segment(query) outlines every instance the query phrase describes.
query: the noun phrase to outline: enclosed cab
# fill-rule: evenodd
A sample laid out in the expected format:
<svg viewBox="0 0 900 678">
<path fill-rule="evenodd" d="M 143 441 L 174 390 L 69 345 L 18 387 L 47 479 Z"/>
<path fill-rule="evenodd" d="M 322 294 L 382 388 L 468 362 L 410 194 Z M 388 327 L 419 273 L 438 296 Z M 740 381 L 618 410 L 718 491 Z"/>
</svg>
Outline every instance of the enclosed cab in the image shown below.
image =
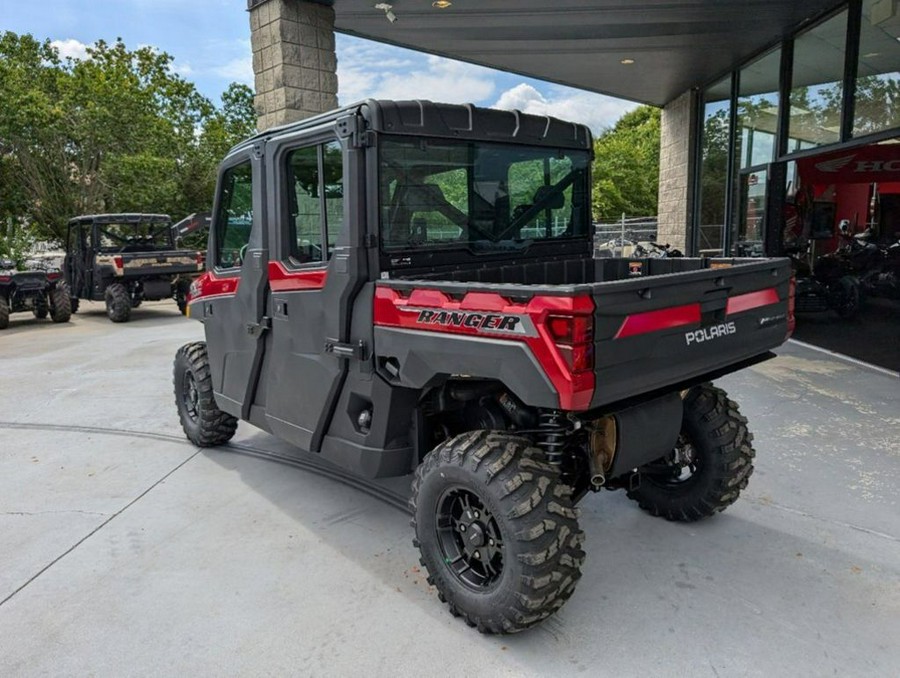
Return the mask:
<svg viewBox="0 0 900 678">
<path fill-rule="evenodd" d="M 72 297 L 72 308 L 76 311 L 80 300 L 105 301 L 108 317 L 114 322 L 125 322 L 130 318 L 131 310 L 143 302 L 174 298 L 183 313 L 186 309 L 186 297 L 191 282 L 203 269 L 202 252 L 176 248 L 171 217 L 160 214 L 103 214 L 81 216 L 71 219 L 68 225 L 65 275 Z"/>
<path fill-rule="evenodd" d="M 792 330 L 790 265 L 781 259 L 593 258 L 590 200 L 591 134 L 586 127 L 547 117 L 427 102 L 369 101 L 262 134 L 233 149 L 221 166 L 205 274 L 190 288 L 189 315 L 203 322 L 207 341 L 184 346 L 175 357 L 175 391 L 184 431 L 198 445 L 223 444 L 242 419 L 361 477 L 413 475 L 411 504 L 418 546 L 432 582 L 452 611 L 485 632 L 515 632 L 552 615 L 573 592 L 584 554 L 575 506 L 589 491 L 623 489 L 648 512 L 674 520 L 695 520 L 719 512 L 736 500 L 752 471 L 752 438 L 735 404 L 709 380 L 769 358 Z"/>
</svg>

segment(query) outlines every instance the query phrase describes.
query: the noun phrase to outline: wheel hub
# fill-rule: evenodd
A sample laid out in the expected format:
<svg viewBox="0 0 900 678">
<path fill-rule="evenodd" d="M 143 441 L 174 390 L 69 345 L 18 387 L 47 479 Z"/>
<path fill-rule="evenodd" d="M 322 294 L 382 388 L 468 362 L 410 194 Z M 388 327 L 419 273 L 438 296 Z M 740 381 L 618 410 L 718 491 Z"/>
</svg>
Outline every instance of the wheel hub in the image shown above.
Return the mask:
<svg viewBox="0 0 900 678">
<path fill-rule="evenodd" d="M 454 488 L 444 493 L 438 505 L 437 535 L 445 564 L 458 579 L 469 587 L 482 590 L 489 587 L 501 577 L 503 562 L 502 539 L 497 521 L 485 507 L 478 496 L 466 489 Z"/>
</svg>

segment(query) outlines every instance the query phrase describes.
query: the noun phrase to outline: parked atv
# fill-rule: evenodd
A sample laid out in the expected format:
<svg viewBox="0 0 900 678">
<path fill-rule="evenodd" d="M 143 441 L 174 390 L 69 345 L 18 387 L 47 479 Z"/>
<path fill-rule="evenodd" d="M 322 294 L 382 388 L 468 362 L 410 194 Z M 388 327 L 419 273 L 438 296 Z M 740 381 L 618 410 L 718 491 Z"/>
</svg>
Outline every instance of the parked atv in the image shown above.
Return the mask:
<svg viewBox="0 0 900 678">
<path fill-rule="evenodd" d="M 825 266 L 825 271 L 817 270 L 814 276 L 806 260 L 796 256 L 791 256 L 796 283 L 795 311 L 799 314 L 833 311 L 843 319 L 852 319 L 860 313 L 862 302 L 862 293 L 859 280 L 851 275 L 840 275 L 840 270 Z"/>
<path fill-rule="evenodd" d="M 186 436 L 199 447 L 225 444 L 242 419 L 346 470 L 349 476 L 381 477 L 413 474 L 411 502 L 416 545 L 433 586 L 452 612 L 483 633 L 513 633 L 532 627 L 559 610 L 576 589 L 585 555 L 577 505 L 589 491 L 621 489 L 649 514 L 685 523 L 712 516 L 734 503 L 753 473 L 752 437 L 737 404 L 710 381 L 768 358 L 793 330 L 790 264 L 786 259 L 593 258 L 590 196 L 591 134 L 587 127 L 541 116 L 419 101 L 368 101 L 258 136 L 234 148 L 222 164 L 208 250 L 208 271 L 192 285 L 188 315 L 203 322 L 206 339 L 178 349 L 173 369 L 176 406 Z"/>
<path fill-rule="evenodd" d="M 866 272 L 861 277 L 861 286 L 867 296 L 880 297 L 896 300 L 900 299 L 900 240 L 890 245 L 879 247 L 878 261 Z"/>
<path fill-rule="evenodd" d="M 69 293 L 59 271 L 17 271 L 14 261 L 0 260 L 0 330 L 8 327 L 10 314 L 20 312 L 32 312 L 35 318 L 42 319 L 50 317 L 54 323 L 68 322 L 71 314 Z"/>
<path fill-rule="evenodd" d="M 186 311 L 187 295 L 191 282 L 203 268 L 203 255 L 196 250 L 176 249 L 171 219 L 166 215 L 132 214 L 107 214 L 75 217 L 68 224 L 67 251 L 64 264 L 66 279 L 72 295 L 72 310 L 77 312 L 79 300 L 105 301 L 108 318 L 114 322 L 127 322 L 132 310 L 146 300 L 175 299 L 182 313 Z"/>
</svg>

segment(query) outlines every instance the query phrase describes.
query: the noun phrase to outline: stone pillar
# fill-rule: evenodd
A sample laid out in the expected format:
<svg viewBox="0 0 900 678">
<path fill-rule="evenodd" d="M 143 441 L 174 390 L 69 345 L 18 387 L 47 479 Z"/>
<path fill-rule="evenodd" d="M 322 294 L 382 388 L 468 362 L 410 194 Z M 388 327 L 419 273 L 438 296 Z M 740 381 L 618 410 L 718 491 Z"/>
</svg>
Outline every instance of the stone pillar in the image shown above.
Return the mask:
<svg viewBox="0 0 900 678">
<path fill-rule="evenodd" d="M 660 163 L 658 206 L 658 242 L 668 243 L 685 251 L 689 238 L 688 234 L 691 221 L 693 202 L 693 189 L 692 182 L 696 128 L 694 117 L 696 113 L 697 94 L 690 90 L 671 102 L 663 108 L 661 118 Z"/>
<path fill-rule="evenodd" d="M 334 24 L 334 11 L 327 0 L 318 1 L 298 0 L 248 0 L 255 81 L 255 107 L 258 117 L 258 129 L 262 131 L 271 127 L 303 119 L 337 107 L 337 84 Z"/>
</svg>

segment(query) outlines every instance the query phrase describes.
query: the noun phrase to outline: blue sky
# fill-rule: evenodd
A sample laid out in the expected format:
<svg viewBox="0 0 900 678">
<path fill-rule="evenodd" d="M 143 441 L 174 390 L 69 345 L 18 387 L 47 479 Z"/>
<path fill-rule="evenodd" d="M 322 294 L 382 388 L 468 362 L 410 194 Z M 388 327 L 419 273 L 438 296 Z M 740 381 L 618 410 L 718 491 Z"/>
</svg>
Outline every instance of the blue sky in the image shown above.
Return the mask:
<svg viewBox="0 0 900 678">
<path fill-rule="evenodd" d="M 111 42 L 120 36 L 129 47 L 152 45 L 174 56 L 174 70 L 195 83 L 202 93 L 215 101 L 230 82 L 237 81 L 253 86 L 249 21 L 244 0 L 0 0 L 0 31 L 10 30 L 52 40 L 64 56 L 84 57 L 84 47 L 101 38 Z M 399 98 L 422 98 L 448 102 L 471 102 L 479 105 L 514 108 L 533 113 L 550 113 L 558 117 L 588 124 L 597 132 L 611 124 L 635 104 L 604 96 L 355 38 L 339 35 L 337 39 L 339 98 L 342 105 L 367 97 Z"/>
</svg>

